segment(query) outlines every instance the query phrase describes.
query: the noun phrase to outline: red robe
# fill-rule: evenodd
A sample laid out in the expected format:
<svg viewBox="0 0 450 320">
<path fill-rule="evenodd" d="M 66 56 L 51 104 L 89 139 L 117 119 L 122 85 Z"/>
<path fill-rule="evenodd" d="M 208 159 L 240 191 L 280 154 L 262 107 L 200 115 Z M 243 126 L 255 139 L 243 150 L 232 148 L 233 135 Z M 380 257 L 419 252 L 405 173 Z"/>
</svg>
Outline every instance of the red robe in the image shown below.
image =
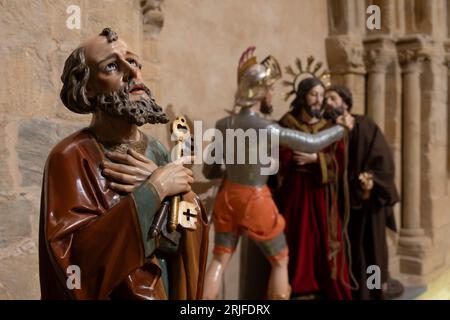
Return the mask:
<svg viewBox="0 0 450 320">
<path fill-rule="evenodd" d="M 351 292 L 348 285 L 349 281 L 340 217 L 338 207 L 338 191 L 339 179 L 343 172 L 344 143 L 341 141 L 318 153 L 318 163 L 299 166 L 292 160 L 293 152 L 286 148 L 280 148 L 280 171 L 278 176 L 279 188 L 274 192 L 277 204 L 286 221 L 285 231 L 289 249 L 289 275 L 293 297 L 313 295 L 329 299 L 351 299 Z M 310 133 L 315 133 L 326 128 L 329 124 L 324 120 L 312 125 L 301 122 L 288 113 L 280 121 L 280 125 Z"/>
</svg>

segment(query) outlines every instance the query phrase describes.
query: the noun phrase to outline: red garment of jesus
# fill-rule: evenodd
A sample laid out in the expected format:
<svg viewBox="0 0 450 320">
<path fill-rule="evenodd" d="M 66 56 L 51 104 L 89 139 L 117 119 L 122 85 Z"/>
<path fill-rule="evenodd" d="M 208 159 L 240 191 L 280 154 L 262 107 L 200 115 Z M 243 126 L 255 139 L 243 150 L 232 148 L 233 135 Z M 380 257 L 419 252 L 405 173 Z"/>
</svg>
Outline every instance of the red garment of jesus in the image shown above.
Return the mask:
<svg viewBox="0 0 450 320">
<path fill-rule="evenodd" d="M 328 299 L 351 299 L 351 292 L 348 285 L 349 279 L 343 239 L 341 218 L 338 211 L 338 184 L 343 172 L 343 162 L 345 150 L 343 140 L 318 153 L 318 162 L 300 166 L 292 160 L 293 152 L 289 149 L 280 147 L 280 171 L 278 177 L 279 187 L 275 192 L 275 198 L 278 206 L 286 221 L 285 231 L 289 249 L 289 276 L 292 289 L 293 298 L 298 297 L 318 296 Z M 311 125 L 300 121 L 289 113 L 280 120 L 280 125 L 310 133 L 315 133 L 326 128 L 329 124 L 324 120 Z"/>
</svg>

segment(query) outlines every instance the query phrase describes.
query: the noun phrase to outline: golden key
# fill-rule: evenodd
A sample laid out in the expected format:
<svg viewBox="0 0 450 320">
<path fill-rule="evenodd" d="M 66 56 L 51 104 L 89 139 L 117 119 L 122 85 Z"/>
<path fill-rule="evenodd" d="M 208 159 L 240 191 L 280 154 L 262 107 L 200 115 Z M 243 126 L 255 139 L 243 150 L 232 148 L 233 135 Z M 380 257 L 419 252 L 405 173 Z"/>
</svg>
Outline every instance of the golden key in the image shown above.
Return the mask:
<svg viewBox="0 0 450 320">
<path fill-rule="evenodd" d="M 181 201 L 181 196 L 177 195 L 172 198 L 171 203 L 171 208 L 169 220 L 169 230 L 172 231 L 176 230 L 177 226 L 179 225 L 187 229 L 195 230 L 198 214 L 196 205 L 187 201 Z M 172 134 L 174 134 L 177 139 L 175 158 L 177 159 L 183 156 L 183 145 L 190 136 L 190 128 L 184 116 L 178 116 L 172 124 Z"/>
</svg>

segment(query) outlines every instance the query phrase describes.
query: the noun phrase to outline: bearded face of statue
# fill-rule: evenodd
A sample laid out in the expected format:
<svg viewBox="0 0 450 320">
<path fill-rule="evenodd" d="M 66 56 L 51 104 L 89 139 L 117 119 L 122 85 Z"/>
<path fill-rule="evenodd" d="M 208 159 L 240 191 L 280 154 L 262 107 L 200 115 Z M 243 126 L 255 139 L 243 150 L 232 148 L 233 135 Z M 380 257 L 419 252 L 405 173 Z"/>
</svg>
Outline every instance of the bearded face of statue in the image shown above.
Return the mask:
<svg viewBox="0 0 450 320">
<path fill-rule="evenodd" d="M 124 117 L 128 122 L 139 126 L 148 123 L 167 123 L 168 119 L 153 97 L 149 88 L 143 83 L 139 58 L 128 46 L 124 41 L 118 39 L 117 34 L 110 29 L 104 29 L 100 35 L 86 41 L 70 55 L 66 62 L 62 77 L 63 85 L 61 92 L 61 98 L 66 107 L 75 112 L 80 113 L 105 112 L 113 116 Z"/>
<path fill-rule="evenodd" d="M 306 112 L 312 117 L 315 118 L 320 118 L 321 116 L 324 98 L 324 87 L 320 84 L 315 86 L 309 90 L 306 96 L 306 104 L 305 108 Z"/>
<path fill-rule="evenodd" d="M 347 108 L 343 100 L 339 94 L 335 91 L 330 90 L 326 92 L 325 97 L 325 105 L 324 118 L 334 121 L 340 116 L 344 114 L 347 110 Z"/>
<path fill-rule="evenodd" d="M 297 87 L 296 97 L 291 104 L 292 114 L 297 117 L 300 116 L 302 111 L 306 112 L 310 117 L 316 118 L 320 118 L 322 114 L 323 103 L 325 87 L 319 78 L 312 77 L 301 80 Z"/>
</svg>

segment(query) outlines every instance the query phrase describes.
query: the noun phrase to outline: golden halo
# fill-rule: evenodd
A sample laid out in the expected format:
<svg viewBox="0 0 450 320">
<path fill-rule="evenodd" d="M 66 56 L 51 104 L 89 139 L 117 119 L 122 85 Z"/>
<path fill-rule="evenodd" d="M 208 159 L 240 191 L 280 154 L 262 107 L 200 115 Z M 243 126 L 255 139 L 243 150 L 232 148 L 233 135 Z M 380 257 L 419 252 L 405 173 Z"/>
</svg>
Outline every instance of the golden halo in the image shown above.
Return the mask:
<svg viewBox="0 0 450 320">
<path fill-rule="evenodd" d="M 285 67 L 285 72 L 293 77 L 292 81 L 284 80 L 282 83 L 284 86 L 291 87 L 291 90 L 285 94 L 284 99 L 286 102 L 290 97 L 291 95 L 296 94 L 297 87 L 299 82 L 304 79 L 310 77 L 315 77 L 321 80 L 327 89 L 331 84 L 331 76 L 329 71 L 327 70 L 320 72 L 320 70 L 323 64 L 322 62 L 318 61 L 314 64 L 315 59 L 312 55 L 307 58 L 307 63 L 306 70 L 303 70 L 301 60 L 298 58 L 296 58 L 296 64 L 298 71 L 294 71 L 294 70 L 290 65 Z"/>
</svg>

